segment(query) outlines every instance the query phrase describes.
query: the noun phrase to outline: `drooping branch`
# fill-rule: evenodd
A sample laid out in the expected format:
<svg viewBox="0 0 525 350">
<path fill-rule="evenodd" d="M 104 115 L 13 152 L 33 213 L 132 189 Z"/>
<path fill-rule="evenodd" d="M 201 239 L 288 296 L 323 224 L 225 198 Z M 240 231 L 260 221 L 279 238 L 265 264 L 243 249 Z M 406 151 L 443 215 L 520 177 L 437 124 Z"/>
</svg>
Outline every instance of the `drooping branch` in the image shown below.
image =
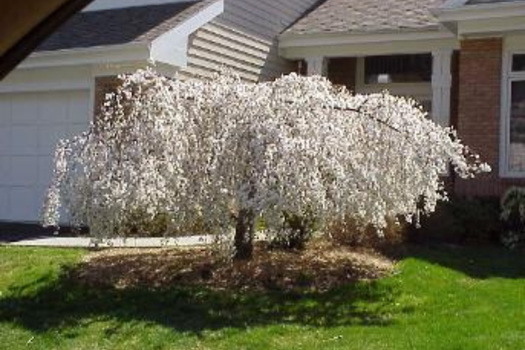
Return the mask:
<svg viewBox="0 0 525 350">
<path fill-rule="evenodd" d="M 480 161 L 472 165 L 461 141 L 451 137 L 451 131 L 427 120 L 424 113 L 413 101 L 384 94 L 362 95 L 340 95 L 325 78 L 285 76 L 273 82 L 254 84 L 241 82 L 239 78 L 223 75 L 207 81 L 167 79 L 148 69 L 123 78 L 123 85 L 103 108 L 95 126 L 66 147 L 65 156 L 57 158 L 55 175 L 44 213 L 45 223 L 58 223 L 62 209 L 84 220 L 93 233 L 100 235 L 125 235 L 130 219 L 141 213 L 143 222 L 159 217 L 169 217 L 175 233 L 198 224 L 212 232 L 237 242 L 237 248 L 249 253 L 253 240 L 255 218 L 263 217 L 266 231 L 282 232 L 284 212 L 292 216 L 307 212 L 324 222 L 350 214 L 363 222 L 380 228 L 386 226 L 386 218 L 400 215 L 408 218 L 419 210 L 419 199 L 425 195 L 425 211 L 432 211 L 444 195 L 442 191 L 442 165 L 452 163 L 454 171 L 465 176 L 488 170 Z M 330 105 L 325 101 L 339 101 L 342 105 Z"/>
</svg>

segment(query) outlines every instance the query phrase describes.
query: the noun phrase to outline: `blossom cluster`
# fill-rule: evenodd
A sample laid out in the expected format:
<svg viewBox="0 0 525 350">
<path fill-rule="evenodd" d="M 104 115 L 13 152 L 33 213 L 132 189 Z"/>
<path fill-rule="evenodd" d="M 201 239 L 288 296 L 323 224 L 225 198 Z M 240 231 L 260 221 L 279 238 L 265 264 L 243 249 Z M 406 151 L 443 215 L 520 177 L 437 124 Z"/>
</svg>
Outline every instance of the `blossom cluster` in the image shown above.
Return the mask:
<svg viewBox="0 0 525 350">
<path fill-rule="evenodd" d="M 129 213 L 140 210 L 152 217 L 168 214 L 173 229 L 191 226 L 196 221 L 218 234 L 231 232 L 235 217 L 244 209 L 263 219 L 268 230 L 277 230 L 282 226 L 283 213 L 301 214 L 307 211 L 326 222 L 349 214 L 378 228 L 385 227 L 387 218 L 403 216 L 410 220 L 418 212 L 433 212 L 438 201 L 446 199 L 442 176 L 450 169 L 466 179 L 491 169 L 457 139 L 454 130 L 437 126 L 413 100 L 384 93 L 367 95 L 353 94 L 321 77 L 301 77 L 293 73 L 271 82 L 245 83 L 233 74 L 219 74 L 211 80 L 181 80 L 166 78 L 149 69 L 122 77 L 122 85 L 117 92 L 108 96 L 100 114 L 88 132 L 60 143 L 56 152 L 55 173 L 43 211 L 44 225 L 56 225 L 66 217 L 72 224 L 89 226 L 93 234 L 103 236 L 122 235 L 121 228 Z"/>
</svg>

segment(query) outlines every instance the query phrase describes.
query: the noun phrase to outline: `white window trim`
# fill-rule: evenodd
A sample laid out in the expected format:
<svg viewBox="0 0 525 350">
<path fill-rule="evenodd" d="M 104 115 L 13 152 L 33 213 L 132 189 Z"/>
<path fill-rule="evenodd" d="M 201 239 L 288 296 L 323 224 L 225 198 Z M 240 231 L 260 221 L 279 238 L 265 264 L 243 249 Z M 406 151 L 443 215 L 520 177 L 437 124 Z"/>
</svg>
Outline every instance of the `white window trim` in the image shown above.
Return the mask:
<svg viewBox="0 0 525 350">
<path fill-rule="evenodd" d="M 510 129 L 511 97 L 512 99 L 511 89 L 512 83 L 516 81 L 525 81 L 525 72 L 512 72 L 512 64 L 513 56 L 517 54 L 525 54 L 525 49 L 521 50 L 505 50 L 503 54 L 502 81 L 501 104 L 500 133 L 499 172 L 500 178 L 525 178 L 525 171 L 514 171 L 510 170 Z"/>
</svg>

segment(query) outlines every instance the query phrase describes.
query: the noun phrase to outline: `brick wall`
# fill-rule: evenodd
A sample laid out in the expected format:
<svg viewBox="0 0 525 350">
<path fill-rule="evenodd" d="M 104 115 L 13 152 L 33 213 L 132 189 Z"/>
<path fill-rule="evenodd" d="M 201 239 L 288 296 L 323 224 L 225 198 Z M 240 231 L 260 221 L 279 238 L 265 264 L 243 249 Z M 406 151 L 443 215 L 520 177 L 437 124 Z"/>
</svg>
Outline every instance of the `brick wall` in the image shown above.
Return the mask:
<svg viewBox="0 0 525 350">
<path fill-rule="evenodd" d="M 333 83 L 337 85 L 342 85 L 347 87 L 351 91 L 355 91 L 356 63 L 356 59 L 351 57 L 347 58 L 333 58 L 329 59 L 327 69 L 327 76 L 329 80 Z"/>
<path fill-rule="evenodd" d="M 483 175 L 473 180 L 466 180 L 456 179 L 455 186 L 455 191 L 458 195 L 471 196 L 500 196 L 511 185 L 525 185 L 525 180 L 500 179 L 499 175 L 500 112 L 501 100 L 502 38 L 485 38 L 481 39 L 462 40 L 459 57 L 459 82 L 457 127 L 460 138 L 475 152 L 479 153 L 484 161 L 488 162 L 494 171 L 490 174 Z"/>
</svg>

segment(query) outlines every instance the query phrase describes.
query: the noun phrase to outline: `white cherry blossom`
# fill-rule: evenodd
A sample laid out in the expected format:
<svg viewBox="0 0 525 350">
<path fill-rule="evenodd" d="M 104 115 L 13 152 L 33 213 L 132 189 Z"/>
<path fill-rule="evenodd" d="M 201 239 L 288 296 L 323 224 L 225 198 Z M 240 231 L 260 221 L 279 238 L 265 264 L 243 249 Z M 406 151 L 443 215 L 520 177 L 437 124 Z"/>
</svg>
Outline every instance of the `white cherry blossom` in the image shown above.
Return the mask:
<svg viewBox="0 0 525 350">
<path fill-rule="evenodd" d="M 385 218 L 403 216 L 410 220 L 420 211 L 433 212 L 438 201 L 446 199 L 442 176 L 449 167 L 461 177 L 468 178 L 491 169 L 469 152 L 451 129 L 441 127 L 432 122 L 413 100 L 387 94 L 357 95 L 335 86 L 322 77 L 303 77 L 293 74 L 274 81 L 255 84 L 244 82 L 232 74 L 217 75 L 213 79 L 184 81 L 163 77 L 148 69 L 123 77 L 123 84 L 117 93 L 108 96 L 102 112 L 88 132 L 61 143 L 56 150 L 55 173 L 43 211 L 43 225 L 59 225 L 61 212 L 65 212 L 72 224 L 89 226 L 93 235 L 101 237 L 125 234 L 121 227 L 131 211 L 142 210 L 152 218 L 160 214 L 168 214 L 172 219 L 172 229 L 185 228 L 198 221 L 218 236 L 243 231 L 242 239 L 250 246 L 254 220 L 261 216 L 268 230 L 278 232 L 283 220 L 283 212 L 299 214 L 309 211 L 324 222 L 350 214 L 379 228 L 386 226 Z"/>
</svg>

